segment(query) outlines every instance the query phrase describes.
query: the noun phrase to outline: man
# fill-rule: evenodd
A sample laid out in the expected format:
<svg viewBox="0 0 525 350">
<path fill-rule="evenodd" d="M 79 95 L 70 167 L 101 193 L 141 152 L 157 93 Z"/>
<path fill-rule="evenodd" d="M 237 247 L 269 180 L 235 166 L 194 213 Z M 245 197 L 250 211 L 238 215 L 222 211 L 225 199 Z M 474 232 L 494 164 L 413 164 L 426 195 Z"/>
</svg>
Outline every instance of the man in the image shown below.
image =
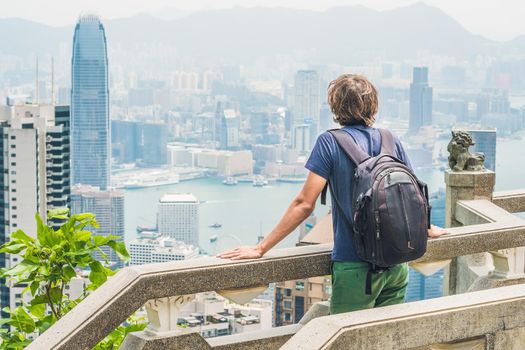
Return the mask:
<svg viewBox="0 0 525 350">
<path fill-rule="evenodd" d="M 328 180 L 333 201 L 334 193 L 341 205 L 332 204 L 332 214 L 334 233 L 334 245 L 332 255 L 332 293 L 330 310 L 332 314 L 401 303 L 404 301 L 408 280 L 408 267 L 406 263 L 394 266 L 382 273 L 372 274 L 371 294 L 365 293 L 365 284 L 370 265 L 360 259 L 355 250 L 352 237 L 353 233 L 350 221 L 352 217 L 350 210 L 352 180 L 355 166 L 339 146 L 331 133 L 326 132 L 319 136 L 305 167 L 310 171 L 302 190 L 292 202 L 281 220 L 268 236 L 255 247 L 240 247 L 221 254 L 218 257 L 236 260 L 241 259 L 259 258 L 291 232 L 313 212 L 317 200 Z M 378 96 L 376 88 L 364 76 L 345 74 L 330 83 L 328 90 L 328 101 L 335 120 L 356 142 L 370 156 L 379 155 L 381 147 L 381 138 L 379 130 L 373 127 L 378 109 Z M 396 156 L 410 168 L 410 163 L 399 139 L 395 138 Z M 429 237 L 439 237 L 447 232 L 433 225 L 428 231 Z"/>
</svg>

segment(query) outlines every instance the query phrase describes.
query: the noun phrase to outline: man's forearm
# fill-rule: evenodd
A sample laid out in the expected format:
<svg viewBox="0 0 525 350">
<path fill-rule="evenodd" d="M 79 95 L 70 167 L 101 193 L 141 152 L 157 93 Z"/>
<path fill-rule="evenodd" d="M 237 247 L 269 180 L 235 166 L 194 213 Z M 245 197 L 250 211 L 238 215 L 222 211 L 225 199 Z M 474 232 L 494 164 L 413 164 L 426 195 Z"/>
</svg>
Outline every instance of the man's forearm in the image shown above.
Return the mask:
<svg viewBox="0 0 525 350">
<path fill-rule="evenodd" d="M 261 254 L 264 254 L 278 243 L 285 237 L 294 230 L 312 213 L 314 206 L 307 203 L 299 199 L 295 199 L 289 207 L 286 212 L 277 225 L 265 239 L 258 244 L 257 248 L 260 250 Z"/>
</svg>

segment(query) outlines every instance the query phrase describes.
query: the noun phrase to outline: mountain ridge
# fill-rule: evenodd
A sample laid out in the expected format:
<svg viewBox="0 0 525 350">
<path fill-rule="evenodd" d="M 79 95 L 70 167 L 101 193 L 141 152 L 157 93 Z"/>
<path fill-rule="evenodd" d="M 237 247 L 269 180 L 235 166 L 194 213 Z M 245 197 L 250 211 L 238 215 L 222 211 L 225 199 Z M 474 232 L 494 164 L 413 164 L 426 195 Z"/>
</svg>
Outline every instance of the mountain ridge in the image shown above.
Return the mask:
<svg viewBox="0 0 525 350">
<path fill-rule="evenodd" d="M 457 21 L 438 8 L 421 3 L 416 3 L 407 6 L 379 11 L 359 5 L 334 7 L 323 11 L 315 11 L 276 7 L 235 7 L 227 9 L 216 9 L 194 12 L 179 18 L 170 20 L 157 18 L 149 14 L 140 14 L 132 17 L 104 20 L 109 48 L 113 45 L 133 49 L 138 43 L 163 44 L 175 47 L 184 56 L 217 58 L 234 63 L 248 63 L 261 56 L 282 55 L 291 55 L 301 60 L 318 63 L 352 63 L 378 58 L 389 60 L 413 58 L 422 52 L 468 58 L 479 54 L 490 53 L 496 47 L 507 48 L 518 42 L 518 49 L 524 48 L 520 37 L 508 42 L 496 42 L 471 33 Z M 61 42 L 72 42 L 73 26 L 54 27 L 22 19 L 8 18 L 0 20 L 0 32 L 9 34 L 0 48 L 0 52 L 22 56 L 39 53 L 54 53 Z"/>
</svg>

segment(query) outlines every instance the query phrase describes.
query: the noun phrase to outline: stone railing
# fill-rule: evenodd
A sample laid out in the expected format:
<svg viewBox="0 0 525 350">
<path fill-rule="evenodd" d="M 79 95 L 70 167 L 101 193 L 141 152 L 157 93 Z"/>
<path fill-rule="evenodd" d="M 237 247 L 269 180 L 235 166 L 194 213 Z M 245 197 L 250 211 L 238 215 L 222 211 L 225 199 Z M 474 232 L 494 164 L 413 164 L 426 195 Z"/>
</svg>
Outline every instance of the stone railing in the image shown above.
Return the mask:
<svg viewBox="0 0 525 350">
<path fill-rule="evenodd" d="M 270 330 L 222 337 L 206 340 L 198 334 L 180 331 L 166 313 L 177 309 L 177 303 L 184 303 L 185 296 L 208 291 L 218 291 L 227 295 L 245 289 L 248 294 L 269 283 L 274 282 L 326 275 L 330 273 L 331 243 L 272 250 L 261 260 L 230 261 L 211 258 L 129 267 L 120 271 L 107 283 L 94 292 L 32 343 L 27 349 L 89 349 L 146 303 L 150 325 L 146 331 L 132 334 L 123 344 L 122 349 L 186 348 L 191 349 L 229 349 L 278 348 L 287 342 L 297 345 L 299 335 L 309 340 L 318 335 L 311 329 L 321 321 L 312 320 L 315 316 L 326 315 L 326 307 L 305 315 L 306 320 L 296 325 L 275 328 Z M 452 228 L 449 235 L 429 241 L 427 253 L 419 260 L 413 263 L 413 267 L 421 271 L 445 266 L 451 259 L 449 278 L 452 292 L 461 292 L 457 286 L 462 276 L 457 272 L 464 268 L 470 271 L 468 289 L 478 289 L 522 283 L 524 265 L 522 248 L 525 244 L 525 221 L 511 214 L 525 209 L 525 190 L 493 194 L 491 183 L 476 181 L 475 176 L 472 180 L 447 185 L 447 205 Z M 340 339 L 352 339 L 362 327 L 348 321 L 354 317 L 334 315 L 330 317 L 331 333 L 327 332 L 321 347 L 327 347 L 340 348 Z M 429 305 L 428 314 L 444 312 L 434 301 L 424 301 L 416 304 L 410 303 L 393 307 L 395 318 L 413 316 L 412 312 L 422 305 Z M 508 299 L 487 299 L 484 293 L 480 304 L 469 303 L 471 295 L 447 297 L 459 308 L 463 301 L 465 308 L 480 308 L 476 311 L 485 312 L 484 303 L 506 303 Z M 462 333 L 456 332 L 457 336 L 429 337 L 427 343 L 399 343 L 400 348 L 428 345 L 432 342 L 459 341 L 476 332 Z M 376 320 L 374 315 L 384 315 L 376 310 L 358 311 L 361 320 Z M 459 261 L 456 257 L 466 257 L 485 252 L 483 262 Z M 440 321 L 423 315 L 429 329 L 439 329 Z M 520 285 L 511 290 L 518 298 L 525 298 L 525 291 Z M 488 263 L 493 263 L 495 272 L 487 274 L 478 273 Z M 480 327 L 477 334 L 485 334 L 485 329 Z M 513 320 L 513 309 L 506 315 Z M 315 348 L 305 343 L 304 348 Z"/>
</svg>

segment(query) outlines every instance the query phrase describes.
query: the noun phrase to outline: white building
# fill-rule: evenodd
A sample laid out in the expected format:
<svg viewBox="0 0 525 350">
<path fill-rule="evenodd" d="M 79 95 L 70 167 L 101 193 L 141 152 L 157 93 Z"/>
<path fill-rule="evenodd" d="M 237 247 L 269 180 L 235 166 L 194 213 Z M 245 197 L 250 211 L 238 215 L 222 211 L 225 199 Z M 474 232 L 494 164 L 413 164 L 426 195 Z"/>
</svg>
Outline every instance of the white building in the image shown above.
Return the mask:
<svg viewBox="0 0 525 350">
<path fill-rule="evenodd" d="M 12 232 L 21 229 L 30 236 L 36 237 L 35 213 L 39 214 L 43 220 L 47 220 L 47 212 L 53 208 L 68 207 L 70 199 L 69 146 L 69 107 L 57 107 L 50 105 L 16 104 L 18 99 L 9 99 L 10 105 L 0 107 L 0 183 L 2 190 L 0 198 L 0 244 L 5 243 Z M 0 286 L 1 308 L 8 306 L 12 308 L 19 304 L 19 298 L 24 287 L 12 287 L 2 282 Z M 0 268 L 9 267 L 19 262 L 19 257 L 15 255 L 5 255 L 0 258 Z"/>
<path fill-rule="evenodd" d="M 149 236 L 142 235 L 141 238 L 133 240 L 129 243 L 129 250 L 131 257 L 130 265 L 139 265 L 172 261 L 185 260 L 197 257 L 199 253 L 198 248 L 194 246 L 185 244 L 170 237 L 154 236 Z"/>
<path fill-rule="evenodd" d="M 199 333 L 206 338 L 260 330 L 270 329 L 272 326 L 272 302 L 268 300 L 253 300 L 252 302 L 242 305 L 235 304 L 228 301 L 214 292 L 196 294 L 195 299 L 183 306 L 178 316 L 177 324 L 185 326 Z"/>
<path fill-rule="evenodd" d="M 112 190 L 102 191 L 97 187 L 86 185 L 76 185 L 72 188 L 71 201 L 71 209 L 72 213 L 82 213 L 86 212 L 93 213 L 100 226 L 99 228 L 88 228 L 96 235 L 101 235 L 105 236 L 112 235 L 120 237 L 120 240 L 124 240 L 125 227 L 124 222 L 124 192 L 117 190 Z M 114 251 L 108 247 L 102 247 L 102 249 L 107 256 L 109 261 L 117 267 L 122 267 L 123 264 Z M 96 255 L 98 259 L 102 260 L 102 256 Z"/>
<path fill-rule="evenodd" d="M 158 230 L 161 235 L 165 235 L 188 244 L 199 247 L 199 203 L 196 197 L 191 194 L 166 194 L 159 200 L 158 207 Z"/>
<path fill-rule="evenodd" d="M 252 151 L 248 150 L 236 151 L 216 150 L 206 149 L 195 147 L 186 147 L 182 145 L 168 145 L 168 160 L 171 166 L 178 167 L 194 167 L 210 169 L 217 171 L 217 175 L 226 177 L 228 176 L 253 175 L 253 164 L 254 164 Z"/>
</svg>

